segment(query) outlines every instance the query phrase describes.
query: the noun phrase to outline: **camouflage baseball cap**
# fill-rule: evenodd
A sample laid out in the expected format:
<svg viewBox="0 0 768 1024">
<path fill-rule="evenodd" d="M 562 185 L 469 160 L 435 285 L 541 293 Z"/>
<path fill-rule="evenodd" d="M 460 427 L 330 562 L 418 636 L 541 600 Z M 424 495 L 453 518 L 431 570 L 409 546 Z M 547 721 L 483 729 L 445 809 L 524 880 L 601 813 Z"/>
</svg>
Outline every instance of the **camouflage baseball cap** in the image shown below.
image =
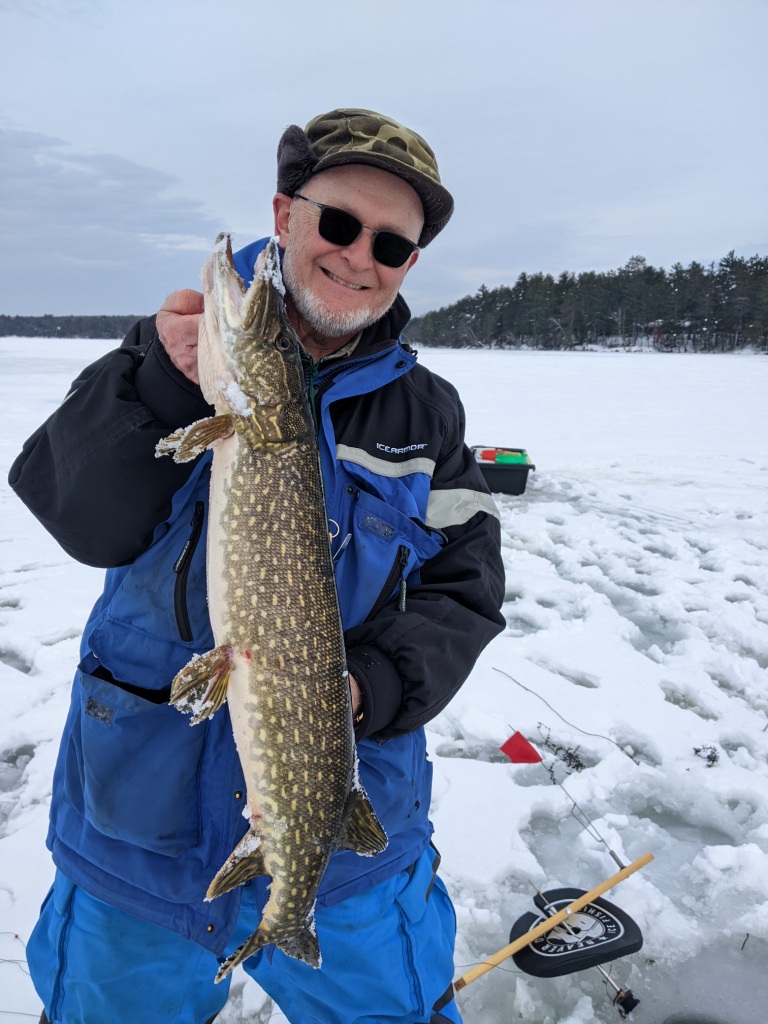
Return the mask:
<svg viewBox="0 0 768 1024">
<path fill-rule="evenodd" d="M 419 247 L 425 247 L 447 223 L 453 212 L 453 198 L 441 183 L 436 158 L 431 148 L 421 136 L 390 118 L 366 109 L 338 109 L 311 119 L 304 130 L 295 125 L 289 126 L 281 138 L 278 148 L 277 191 L 293 196 L 313 174 L 335 166 L 358 163 L 371 165 L 395 174 L 411 185 L 420 197 L 426 221 L 419 239 Z"/>
</svg>

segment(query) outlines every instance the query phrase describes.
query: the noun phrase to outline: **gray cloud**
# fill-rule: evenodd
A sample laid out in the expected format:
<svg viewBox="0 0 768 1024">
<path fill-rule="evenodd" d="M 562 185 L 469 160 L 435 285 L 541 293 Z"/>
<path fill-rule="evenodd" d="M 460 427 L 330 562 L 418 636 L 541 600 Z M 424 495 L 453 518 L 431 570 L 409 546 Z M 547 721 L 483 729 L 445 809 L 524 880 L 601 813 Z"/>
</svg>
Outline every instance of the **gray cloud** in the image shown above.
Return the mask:
<svg viewBox="0 0 768 1024">
<path fill-rule="evenodd" d="M 415 314 L 447 304 L 480 287 L 513 283 L 519 273 L 617 269 L 635 254 L 658 266 L 718 259 L 731 249 L 745 255 L 766 251 L 768 234 L 768 135 L 762 130 L 768 70 L 763 51 L 768 27 L 768 4 L 759 0 L 577 0 L 421 0 L 389 0 L 385 7 L 353 0 L 293 0 L 289 20 L 283 6 L 236 0 L 165 2 L 102 3 L 97 0 L 0 0 L 0 107 L 15 126 L 40 133 L 8 135 L 5 210 L 11 209 L 11 238 L 0 235 L 2 304 L 23 312 L 152 310 L 171 288 L 196 283 L 199 264 L 218 230 L 234 228 L 243 242 L 270 231 L 275 148 L 282 129 L 342 103 L 382 110 L 423 132 L 437 153 L 444 180 L 456 197 L 456 216 L 406 279 L 404 292 Z"/>
<path fill-rule="evenodd" d="M 4 229 L 0 236 L 0 305 L 5 313 L 90 313 L 151 312 L 171 288 L 197 284 L 199 269 L 219 229 L 200 204 L 174 194 L 177 183 L 171 176 L 111 154 L 77 152 L 61 140 L 35 133 L 6 128 L 0 134 L 6 165 L 0 181 L 0 202 L 6 212 Z"/>
</svg>

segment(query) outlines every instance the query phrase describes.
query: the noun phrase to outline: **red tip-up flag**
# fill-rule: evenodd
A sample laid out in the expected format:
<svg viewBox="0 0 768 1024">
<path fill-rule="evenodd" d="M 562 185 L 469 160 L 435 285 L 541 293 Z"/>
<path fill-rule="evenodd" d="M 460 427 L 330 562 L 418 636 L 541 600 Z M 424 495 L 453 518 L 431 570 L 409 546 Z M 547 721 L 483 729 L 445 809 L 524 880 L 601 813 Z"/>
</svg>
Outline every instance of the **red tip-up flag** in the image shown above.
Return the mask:
<svg viewBox="0 0 768 1024">
<path fill-rule="evenodd" d="M 538 763 L 542 761 L 542 758 L 536 750 L 519 731 L 515 731 L 512 736 L 501 745 L 500 750 L 509 758 L 512 763 Z"/>
</svg>

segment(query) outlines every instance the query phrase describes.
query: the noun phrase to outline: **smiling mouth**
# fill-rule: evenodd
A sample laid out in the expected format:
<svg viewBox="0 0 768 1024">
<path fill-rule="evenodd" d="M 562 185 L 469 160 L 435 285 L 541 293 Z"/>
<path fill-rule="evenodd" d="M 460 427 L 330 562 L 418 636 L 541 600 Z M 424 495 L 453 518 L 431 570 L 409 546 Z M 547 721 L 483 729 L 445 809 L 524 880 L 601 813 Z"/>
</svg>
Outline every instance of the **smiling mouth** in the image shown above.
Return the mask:
<svg viewBox="0 0 768 1024">
<path fill-rule="evenodd" d="M 324 274 L 334 282 L 344 287 L 357 291 L 361 291 L 366 289 L 366 286 L 351 283 L 338 277 L 328 270 L 324 268 L 321 268 Z"/>
</svg>

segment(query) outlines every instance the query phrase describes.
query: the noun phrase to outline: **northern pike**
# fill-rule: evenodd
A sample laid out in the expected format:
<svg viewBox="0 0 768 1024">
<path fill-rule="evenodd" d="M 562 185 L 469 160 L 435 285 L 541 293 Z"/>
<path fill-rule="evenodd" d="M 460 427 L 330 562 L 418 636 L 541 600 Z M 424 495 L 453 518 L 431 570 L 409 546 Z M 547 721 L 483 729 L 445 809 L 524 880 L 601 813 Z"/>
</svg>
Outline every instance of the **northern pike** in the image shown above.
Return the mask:
<svg viewBox="0 0 768 1024">
<path fill-rule="evenodd" d="M 271 875 L 268 899 L 258 929 L 220 966 L 218 982 L 243 960 L 271 942 L 294 958 L 319 967 L 320 953 L 314 921 L 316 894 L 330 857 L 337 848 L 372 856 L 384 850 L 388 841 L 358 777 L 350 694 L 314 422 L 305 387 L 300 344 L 285 311 L 277 248 L 273 239 L 257 264 L 254 280 L 248 290 L 234 268 L 229 237 L 222 236 L 202 271 L 205 306 L 199 334 L 198 360 L 201 389 L 216 415 L 179 430 L 158 444 L 157 453 L 184 463 L 213 448 L 207 540 L 207 592 L 215 649 L 193 658 L 173 679 L 170 701 L 198 725 L 228 702 L 233 732 L 246 783 L 248 831 L 211 882 L 205 898 L 212 899 L 259 875 Z"/>
</svg>

